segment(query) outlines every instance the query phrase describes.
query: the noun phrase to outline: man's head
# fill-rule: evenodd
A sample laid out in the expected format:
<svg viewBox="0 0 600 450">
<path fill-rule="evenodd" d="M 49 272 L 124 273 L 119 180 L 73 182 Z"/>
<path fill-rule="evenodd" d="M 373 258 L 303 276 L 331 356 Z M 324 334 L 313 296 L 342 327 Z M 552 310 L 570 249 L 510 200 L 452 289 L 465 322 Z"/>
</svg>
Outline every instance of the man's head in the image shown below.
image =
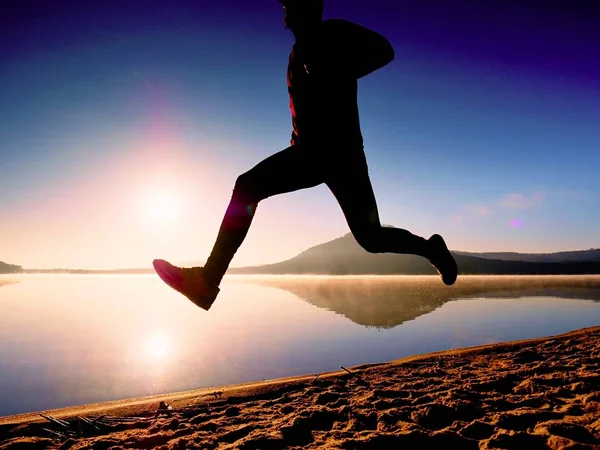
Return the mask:
<svg viewBox="0 0 600 450">
<path fill-rule="evenodd" d="M 285 16 L 284 17 L 285 26 L 293 31 L 297 31 L 302 28 L 311 26 L 322 21 L 323 9 L 323 0 L 279 0 L 283 7 Z"/>
</svg>

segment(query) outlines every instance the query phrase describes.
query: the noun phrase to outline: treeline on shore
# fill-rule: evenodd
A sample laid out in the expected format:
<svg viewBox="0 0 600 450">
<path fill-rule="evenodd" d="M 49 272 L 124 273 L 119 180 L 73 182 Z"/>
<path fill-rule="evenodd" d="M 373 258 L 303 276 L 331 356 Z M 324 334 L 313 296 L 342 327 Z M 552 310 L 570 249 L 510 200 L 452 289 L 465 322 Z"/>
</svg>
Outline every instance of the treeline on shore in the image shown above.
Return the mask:
<svg viewBox="0 0 600 450">
<path fill-rule="evenodd" d="M 22 266 L 10 264 L 0 261 L 0 274 L 23 273 L 23 269 Z"/>
</svg>

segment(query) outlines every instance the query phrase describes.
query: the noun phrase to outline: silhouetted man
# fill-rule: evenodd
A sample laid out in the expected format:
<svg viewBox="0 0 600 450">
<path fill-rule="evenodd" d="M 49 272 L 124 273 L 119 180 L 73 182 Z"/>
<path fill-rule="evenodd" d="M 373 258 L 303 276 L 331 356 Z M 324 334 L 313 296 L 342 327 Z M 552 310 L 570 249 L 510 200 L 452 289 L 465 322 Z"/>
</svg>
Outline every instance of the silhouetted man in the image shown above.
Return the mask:
<svg viewBox="0 0 600 450">
<path fill-rule="evenodd" d="M 359 244 L 370 253 L 382 253 L 387 252 L 418 255 L 427 258 L 440 274 L 444 283 L 451 286 L 457 278 L 457 266 L 442 237 L 436 234 L 427 239 L 415 235 L 406 230 L 381 226 L 376 203 L 369 177 L 360 127 L 357 100 L 357 80 L 391 62 L 394 57 L 393 48 L 384 37 L 361 26 L 337 19 L 322 20 L 323 0 L 279 0 L 283 6 L 285 26 L 294 33 L 295 41 L 289 59 L 287 79 L 293 128 L 291 146 L 269 157 L 237 178 L 231 199 L 223 220 L 213 249 L 204 267 L 179 268 L 163 260 L 154 260 L 154 267 L 159 276 L 170 286 L 184 295 L 199 307 L 208 310 L 218 294 L 220 283 L 234 255 L 246 236 L 259 202 L 271 196 L 316 186 L 322 183 L 327 185 L 339 203 L 352 233 Z"/>
</svg>

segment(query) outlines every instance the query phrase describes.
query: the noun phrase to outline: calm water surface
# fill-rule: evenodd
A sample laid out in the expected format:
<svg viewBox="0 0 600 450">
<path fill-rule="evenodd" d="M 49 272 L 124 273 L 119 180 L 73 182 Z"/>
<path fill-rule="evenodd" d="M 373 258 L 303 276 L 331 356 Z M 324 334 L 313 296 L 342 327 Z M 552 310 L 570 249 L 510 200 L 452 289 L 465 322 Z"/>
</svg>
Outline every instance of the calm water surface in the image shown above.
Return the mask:
<svg viewBox="0 0 600 450">
<path fill-rule="evenodd" d="M 282 276 L 226 277 L 220 296 L 209 313 L 199 309 L 151 275 L 1 275 L 0 280 L 0 416 L 57 407 L 332 370 L 363 363 L 384 361 L 424 352 L 563 333 L 578 328 L 600 325 L 600 277 L 462 277 L 454 287 L 446 287 L 436 277 L 288 277 Z"/>
</svg>

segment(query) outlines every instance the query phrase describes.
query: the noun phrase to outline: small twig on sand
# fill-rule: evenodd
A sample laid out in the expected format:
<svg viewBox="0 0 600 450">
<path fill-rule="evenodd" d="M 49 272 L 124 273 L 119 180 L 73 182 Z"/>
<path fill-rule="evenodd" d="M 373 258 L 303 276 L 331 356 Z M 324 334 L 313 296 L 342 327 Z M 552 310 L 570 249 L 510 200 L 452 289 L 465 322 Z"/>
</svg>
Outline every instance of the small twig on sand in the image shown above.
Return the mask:
<svg viewBox="0 0 600 450">
<path fill-rule="evenodd" d="M 148 420 L 152 419 L 149 417 L 145 417 L 125 416 L 107 416 L 105 417 L 104 417 L 103 421 L 112 422 L 134 422 L 142 420 Z"/>
<path fill-rule="evenodd" d="M 70 448 L 77 442 L 76 439 L 75 439 L 71 437 L 71 438 L 66 439 L 56 450 L 66 450 Z"/>
<path fill-rule="evenodd" d="M 102 415 L 97 417 L 96 416 L 93 420 L 92 418 L 92 423 L 95 423 L 99 421 L 100 420 L 104 419 L 106 416 L 107 415 Z"/>
<path fill-rule="evenodd" d="M 89 426 L 90 426 L 96 429 L 97 430 L 99 430 L 99 427 L 93 422 L 86 418 L 79 416 L 77 416 L 77 418 Z"/>
<path fill-rule="evenodd" d="M 70 429 L 70 425 L 68 422 L 48 416 L 44 415 L 45 414 L 40 414 L 40 416 L 50 421 L 55 424 L 67 429 L 67 430 Z"/>
<path fill-rule="evenodd" d="M 82 437 L 83 435 L 82 427 L 81 425 L 82 421 L 81 421 L 79 416 L 77 416 L 76 419 L 77 428 L 76 432 L 76 436 L 78 437 Z"/>
<path fill-rule="evenodd" d="M 357 383 L 365 386 L 369 386 L 368 382 L 367 382 L 363 379 L 359 373 L 353 372 L 343 366 L 340 365 L 340 368 L 348 373 L 357 379 Z"/>
<path fill-rule="evenodd" d="M 42 428 L 42 430 L 57 436 L 61 438 L 68 439 L 69 437 L 68 435 L 61 433 L 57 431 L 45 428 Z"/>
<path fill-rule="evenodd" d="M 350 374 L 355 376 L 358 375 L 352 372 L 346 368 L 344 366 L 340 365 L 340 368 Z"/>
</svg>

